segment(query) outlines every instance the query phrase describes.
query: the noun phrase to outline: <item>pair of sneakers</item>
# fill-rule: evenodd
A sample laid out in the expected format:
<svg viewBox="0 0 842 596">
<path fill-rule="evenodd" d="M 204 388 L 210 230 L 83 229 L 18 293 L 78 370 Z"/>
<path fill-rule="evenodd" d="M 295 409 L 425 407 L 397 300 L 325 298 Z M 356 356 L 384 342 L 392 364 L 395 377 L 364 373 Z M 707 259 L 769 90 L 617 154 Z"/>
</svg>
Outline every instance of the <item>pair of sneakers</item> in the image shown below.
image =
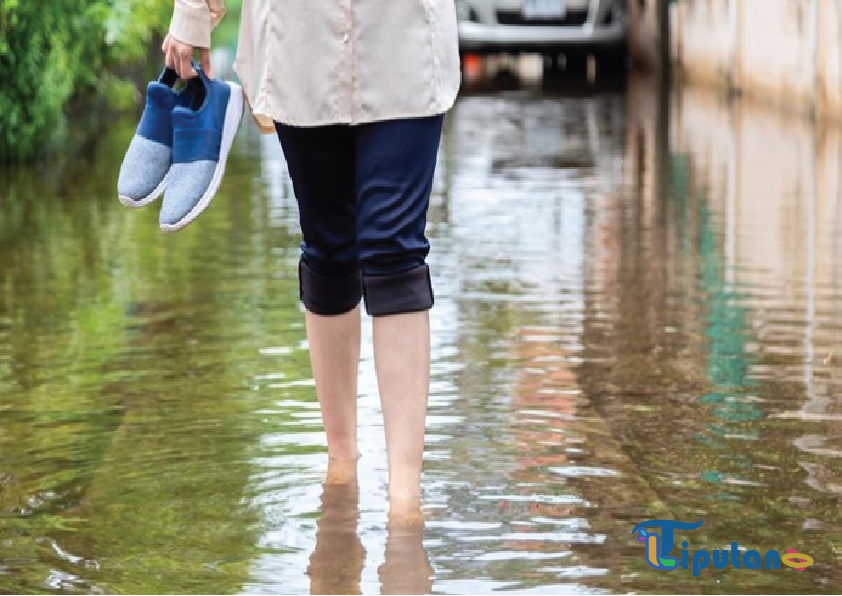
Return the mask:
<svg viewBox="0 0 842 596">
<path fill-rule="evenodd" d="M 150 204 L 163 194 L 164 198 L 159 218 L 160 229 L 166 232 L 178 231 L 193 221 L 205 210 L 216 193 L 223 177 L 227 158 L 243 115 L 243 95 L 241 87 L 235 83 L 209 79 L 198 64 L 193 64 L 198 76 L 187 81 L 181 91 L 174 90 L 179 78 L 174 70 L 166 68 L 158 80 L 148 83 L 145 108 L 121 166 L 117 187 L 120 203 L 131 208 L 139 208 Z"/>
</svg>

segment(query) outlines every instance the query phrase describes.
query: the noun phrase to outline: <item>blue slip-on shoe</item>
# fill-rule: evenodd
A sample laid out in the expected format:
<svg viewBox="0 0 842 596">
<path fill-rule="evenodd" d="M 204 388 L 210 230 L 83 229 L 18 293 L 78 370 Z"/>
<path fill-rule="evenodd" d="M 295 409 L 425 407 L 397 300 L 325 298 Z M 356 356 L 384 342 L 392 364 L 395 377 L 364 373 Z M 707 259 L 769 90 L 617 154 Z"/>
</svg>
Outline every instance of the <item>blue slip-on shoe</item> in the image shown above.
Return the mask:
<svg viewBox="0 0 842 596">
<path fill-rule="evenodd" d="M 171 112 L 178 105 L 189 105 L 192 98 L 192 88 L 187 86 L 179 92 L 174 91 L 174 86 L 178 80 L 178 74 L 172 69 L 166 68 L 157 81 L 152 81 L 147 85 L 146 104 L 134 136 L 128 148 L 121 166 L 117 186 L 118 196 L 122 204 L 131 208 L 139 208 L 150 204 L 164 192 L 172 160 L 172 129 Z"/>
<path fill-rule="evenodd" d="M 198 77 L 190 80 L 189 85 L 195 87 L 192 105 L 185 107 L 177 107 L 172 111 L 173 134 L 173 161 L 159 219 L 160 229 L 166 232 L 178 231 L 196 219 L 207 207 L 219 188 L 224 174 L 228 154 L 240 125 L 243 113 L 243 95 L 241 87 L 235 83 L 208 79 L 200 66 L 195 64 Z"/>
</svg>

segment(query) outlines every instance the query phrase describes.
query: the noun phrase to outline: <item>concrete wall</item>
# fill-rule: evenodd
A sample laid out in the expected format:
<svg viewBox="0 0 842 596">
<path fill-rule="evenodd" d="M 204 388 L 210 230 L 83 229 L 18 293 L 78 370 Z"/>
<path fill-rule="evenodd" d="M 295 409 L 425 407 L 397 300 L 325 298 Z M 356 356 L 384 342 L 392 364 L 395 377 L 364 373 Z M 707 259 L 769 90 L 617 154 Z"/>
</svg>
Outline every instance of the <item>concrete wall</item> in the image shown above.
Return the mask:
<svg viewBox="0 0 842 596">
<path fill-rule="evenodd" d="M 842 0 L 678 0 L 670 6 L 671 58 L 678 74 L 691 82 L 715 85 L 732 90 L 794 112 L 842 118 L 842 77 L 839 72 L 842 61 Z"/>
</svg>

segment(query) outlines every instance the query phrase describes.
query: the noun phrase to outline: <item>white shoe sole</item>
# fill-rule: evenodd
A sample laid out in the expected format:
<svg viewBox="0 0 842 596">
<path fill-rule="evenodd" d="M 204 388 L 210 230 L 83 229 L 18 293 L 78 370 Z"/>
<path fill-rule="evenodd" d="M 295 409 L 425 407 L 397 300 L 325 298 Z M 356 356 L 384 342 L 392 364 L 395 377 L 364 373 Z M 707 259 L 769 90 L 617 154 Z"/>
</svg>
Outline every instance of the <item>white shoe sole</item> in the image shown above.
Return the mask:
<svg viewBox="0 0 842 596">
<path fill-rule="evenodd" d="M 118 195 L 121 204 L 129 208 L 135 209 L 144 207 L 153 202 L 163 194 L 169 175 L 169 170 L 157 187 L 146 197 L 139 200 L 135 200 L 130 197 L 123 195 Z"/>
<path fill-rule="evenodd" d="M 160 224 L 160 229 L 165 232 L 176 232 L 193 222 L 208 206 L 218 190 L 224 175 L 228 155 L 239 127 L 243 113 L 243 95 L 241 87 L 237 84 L 232 82 L 226 82 L 231 91 L 224 121 L 219 159 L 209 186 L 200 200 L 187 215 L 174 224 Z"/>
</svg>

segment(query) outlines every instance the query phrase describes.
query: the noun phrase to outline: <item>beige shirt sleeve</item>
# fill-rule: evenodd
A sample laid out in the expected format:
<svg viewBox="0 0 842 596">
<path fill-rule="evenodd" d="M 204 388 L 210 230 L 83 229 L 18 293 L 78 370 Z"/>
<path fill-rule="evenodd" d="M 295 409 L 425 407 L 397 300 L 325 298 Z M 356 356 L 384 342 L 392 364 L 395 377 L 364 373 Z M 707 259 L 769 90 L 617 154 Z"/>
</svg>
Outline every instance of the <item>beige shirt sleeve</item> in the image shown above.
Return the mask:
<svg viewBox="0 0 842 596">
<path fill-rule="evenodd" d="M 200 48 L 210 48 L 211 32 L 219 23 L 225 14 L 224 0 L 175 0 L 174 12 L 169 31 L 170 35 L 179 41 Z"/>
</svg>

